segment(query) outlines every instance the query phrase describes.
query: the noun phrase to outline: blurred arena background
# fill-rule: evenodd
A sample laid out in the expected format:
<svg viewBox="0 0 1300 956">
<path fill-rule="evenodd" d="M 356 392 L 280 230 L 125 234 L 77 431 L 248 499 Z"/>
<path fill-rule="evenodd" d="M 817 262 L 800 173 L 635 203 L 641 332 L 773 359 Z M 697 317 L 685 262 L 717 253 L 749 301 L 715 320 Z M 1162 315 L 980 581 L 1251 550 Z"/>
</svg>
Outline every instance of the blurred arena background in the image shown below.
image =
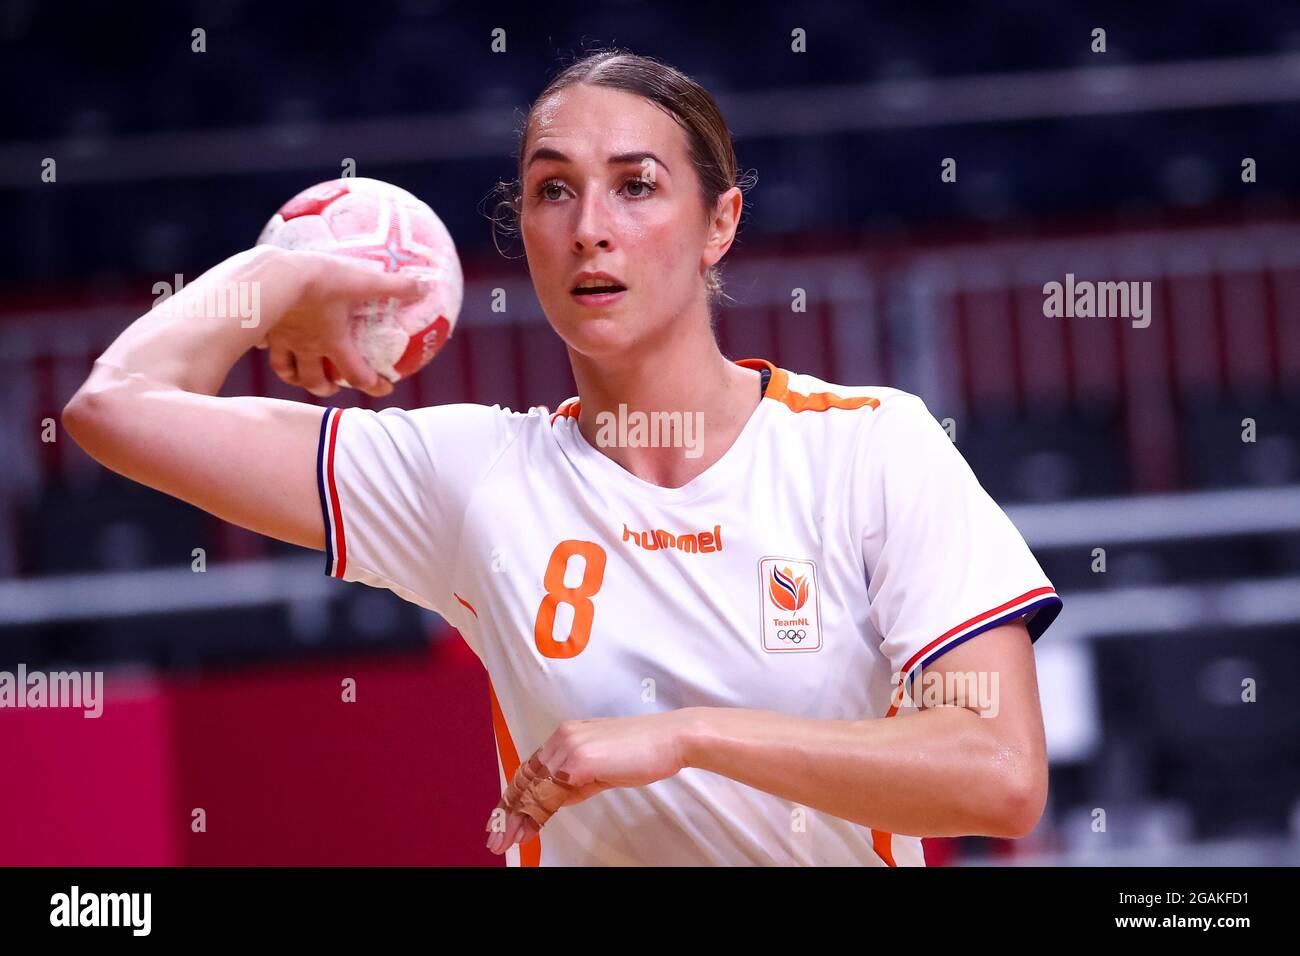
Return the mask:
<svg viewBox="0 0 1300 956">
<path fill-rule="evenodd" d="M 251 242 L 284 200 L 356 159 L 357 174 L 396 182 L 432 204 L 457 240 L 468 280 L 459 330 L 435 363 L 385 401 L 409 407 L 457 401 L 552 408 L 575 392 L 563 348 L 536 304 L 518 245 L 497 252 L 486 213 L 495 182 L 512 176 L 515 125 L 560 58 L 611 43 L 666 60 L 696 77 L 720 99 L 743 167 L 759 174 L 739 240 L 723 264 L 730 301 L 717 322 L 723 350 L 845 383 L 894 385 L 921 394 L 990 492 L 1011 514 L 1065 599 L 1064 613 L 1036 648 L 1052 763 L 1051 802 L 1037 831 L 1024 841 L 927 840 L 931 864 L 1227 864 L 1300 862 L 1300 711 L 1291 688 L 1300 658 L 1300 8 L 1284 2 L 1037 5 L 1006 0 L 968 7 L 835 3 L 489 5 L 200 2 L 67 5 L 0 0 L 0 209 L 0 670 L 105 670 L 108 702 L 97 721 L 68 710 L 0 710 L 0 864 L 500 864 L 482 848 L 482 827 L 498 795 L 486 681 L 478 662 L 443 621 L 382 592 L 326 579 L 320 555 L 255 537 L 105 471 L 48 426 L 114 335 L 153 303 L 155 283 L 190 279 Z M 1044 317 L 1044 282 L 1150 280 L 1152 320 Z M 258 352 L 236 367 L 226 391 L 317 401 L 278 382 Z M 494 288 L 508 290 L 509 312 L 489 311 Z M 340 702 L 340 681 L 357 680 L 357 703 Z M 806 289 L 807 312 L 791 311 L 792 289 Z M 956 182 L 941 180 L 943 159 L 957 160 Z M 44 159 L 57 160 L 57 181 L 42 181 Z M 794 29 L 806 30 L 806 52 L 791 51 Z M 493 29 L 505 30 L 506 52 L 491 51 Z"/>
</svg>

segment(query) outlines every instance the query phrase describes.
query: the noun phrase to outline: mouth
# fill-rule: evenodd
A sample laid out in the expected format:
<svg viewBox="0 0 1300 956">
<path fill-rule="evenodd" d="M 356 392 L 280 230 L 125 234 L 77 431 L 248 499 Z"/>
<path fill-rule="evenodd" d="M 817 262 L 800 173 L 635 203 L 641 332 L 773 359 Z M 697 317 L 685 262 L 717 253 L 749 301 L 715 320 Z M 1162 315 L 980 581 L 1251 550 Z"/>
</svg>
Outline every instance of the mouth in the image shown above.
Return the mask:
<svg viewBox="0 0 1300 956">
<path fill-rule="evenodd" d="M 627 287 L 613 278 L 605 275 L 584 278 L 571 289 L 571 295 L 578 303 L 588 307 L 605 306 L 619 301 L 627 292 Z"/>
</svg>

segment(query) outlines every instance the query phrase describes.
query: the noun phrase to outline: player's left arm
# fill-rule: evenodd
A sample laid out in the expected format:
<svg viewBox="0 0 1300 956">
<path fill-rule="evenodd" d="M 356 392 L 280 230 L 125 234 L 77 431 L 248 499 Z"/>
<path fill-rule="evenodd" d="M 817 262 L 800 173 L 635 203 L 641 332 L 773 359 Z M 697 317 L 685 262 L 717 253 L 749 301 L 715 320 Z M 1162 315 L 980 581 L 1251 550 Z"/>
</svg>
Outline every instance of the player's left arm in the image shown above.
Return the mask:
<svg viewBox="0 0 1300 956">
<path fill-rule="evenodd" d="M 767 711 L 703 709 L 684 736 L 685 765 L 714 771 L 796 803 L 876 829 L 916 836 L 983 835 L 1018 839 L 1032 830 L 1043 813 L 1048 789 L 1048 763 L 1033 651 L 1023 618 L 989 630 L 945 653 L 928 667 L 912 694 L 922 709 L 904 711 L 892 717 L 847 722 L 796 718 Z M 974 686 L 988 693 L 965 693 Z"/>
<path fill-rule="evenodd" d="M 571 721 L 562 724 L 521 769 L 488 824 L 488 847 L 500 853 L 516 842 L 530 839 L 556 810 L 615 786 L 643 786 L 691 767 L 712 771 L 798 804 L 880 830 L 915 836 L 979 835 L 1018 838 L 1033 830 L 1044 809 L 1048 783 L 1046 748 L 1031 642 L 1022 617 L 954 647 L 928 666 L 912 693 L 921 709 L 885 718 L 826 720 L 796 717 L 767 710 L 698 707 L 645 716 Z M 959 692 L 972 686 L 988 689 L 988 695 Z"/>
</svg>

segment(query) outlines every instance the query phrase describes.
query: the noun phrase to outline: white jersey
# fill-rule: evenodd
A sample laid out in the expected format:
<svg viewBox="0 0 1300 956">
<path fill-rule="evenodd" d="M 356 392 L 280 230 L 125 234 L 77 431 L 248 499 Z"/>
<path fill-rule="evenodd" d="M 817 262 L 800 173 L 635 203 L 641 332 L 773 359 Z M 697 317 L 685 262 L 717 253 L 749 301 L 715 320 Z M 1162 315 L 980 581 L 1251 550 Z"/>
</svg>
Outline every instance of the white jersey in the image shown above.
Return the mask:
<svg viewBox="0 0 1300 956">
<path fill-rule="evenodd" d="M 569 398 L 553 415 L 466 403 L 407 410 L 328 409 L 322 424 L 318 474 L 327 530 L 327 574 L 384 588 L 444 616 L 457 628 L 488 670 L 502 786 L 564 720 L 659 713 L 682 707 L 760 708 L 812 719 L 845 720 L 892 717 L 891 692 L 902 679 L 964 640 L 1023 615 L 1035 640 L 1059 613 L 1061 601 L 1015 527 L 984 489 L 919 397 L 891 388 L 838 386 L 752 358 L 736 364 L 771 373 L 765 396 L 720 460 L 682 487 L 668 489 L 637 478 L 590 444 L 578 431 L 578 400 Z M 613 788 L 552 816 L 537 840 L 507 851 L 511 865 L 924 865 L 920 838 L 871 830 L 703 770 L 691 768 L 644 788 Z"/>
</svg>

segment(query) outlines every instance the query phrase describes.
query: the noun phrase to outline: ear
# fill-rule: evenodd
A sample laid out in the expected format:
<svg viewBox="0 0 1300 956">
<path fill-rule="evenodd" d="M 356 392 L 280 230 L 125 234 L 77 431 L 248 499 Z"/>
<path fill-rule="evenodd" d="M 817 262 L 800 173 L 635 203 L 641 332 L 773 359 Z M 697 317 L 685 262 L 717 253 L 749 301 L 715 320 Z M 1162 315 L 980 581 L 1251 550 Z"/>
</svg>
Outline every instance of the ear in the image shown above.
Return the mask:
<svg viewBox="0 0 1300 956">
<path fill-rule="evenodd" d="M 701 261 L 701 272 L 720 261 L 729 249 L 734 239 L 743 206 L 743 194 L 738 187 L 733 186 L 720 196 L 709 222 L 706 243 Z"/>
</svg>

